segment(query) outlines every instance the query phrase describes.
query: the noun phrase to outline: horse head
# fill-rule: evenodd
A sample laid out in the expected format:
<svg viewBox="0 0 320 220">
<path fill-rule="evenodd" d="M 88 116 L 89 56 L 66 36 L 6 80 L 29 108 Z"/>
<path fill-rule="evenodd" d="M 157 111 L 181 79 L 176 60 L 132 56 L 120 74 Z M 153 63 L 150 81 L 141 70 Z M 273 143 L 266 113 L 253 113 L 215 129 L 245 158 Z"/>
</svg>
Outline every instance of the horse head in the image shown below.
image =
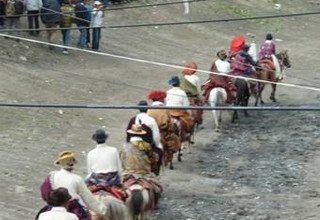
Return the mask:
<svg viewBox="0 0 320 220">
<path fill-rule="evenodd" d="M 282 51 L 278 54 L 277 55 L 278 61 L 279 59 L 280 65 L 282 65 L 283 67 L 290 68 L 291 66 L 291 64 L 288 53 L 288 50 L 283 50 L 285 51 Z"/>
</svg>

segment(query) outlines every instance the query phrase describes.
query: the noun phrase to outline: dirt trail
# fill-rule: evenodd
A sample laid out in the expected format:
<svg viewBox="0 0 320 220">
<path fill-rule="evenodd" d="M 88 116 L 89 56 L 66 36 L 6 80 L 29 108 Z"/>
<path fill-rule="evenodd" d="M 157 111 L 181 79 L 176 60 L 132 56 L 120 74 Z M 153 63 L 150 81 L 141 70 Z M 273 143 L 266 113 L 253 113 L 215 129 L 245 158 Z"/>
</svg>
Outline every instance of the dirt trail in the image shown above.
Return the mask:
<svg viewBox="0 0 320 220">
<path fill-rule="evenodd" d="M 320 161 L 319 113 L 255 112 L 248 118 L 241 118 L 237 124 L 224 123 L 222 133 L 214 133 L 210 112 L 205 112 L 203 128 L 197 133 L 193 154 L 184 154 L 184 161 L 176 164 L 176 171 L 165 170 L 161 178 L 165 191 L 159 207 L 153 218 L 160 219 L 316 219 L 319 215 L 319 173 L 317 169 Z M 137 113 L 133 110 L 92 110 L 68 109 L 61 112 L 57 109 L 22 109 L 0 108 L 0 186 L 1 190 L 0 209 L 0 220 L 32 219 L 43 203 L 40 198 L 38 187 L 47 173 L 55 168 L 53 162 L 59 151 L 69 149 L 75 152 L 79 162 L 76 173 L 86 176 L 85 153 L 95 145 L 90 139 L 93 132 L 100 127 L 106 128 L 111 134 L 109 144 L 121 148 L 124 141 L 124 132 L 128 119 Z M 46 47 L 24 42 L 20 43 L 1 38 L 0 51 L 0 101 L 67 103 L 133 104 L 144 98 L 150 89 L 168 90 L 167 81 L 170 75 L 179 74 L 178 70 L 71 51 L 70 56 L 64 56 L 60 50 L 49 51 Z M 256 34 L 256 43 L 262 42 L 267 31 L 276 32 L 278 50 L 288 49 L 293 67 L 287 71 L 285 82 L 317 86 L 320 81 L 319 71 L 320 65 L 318 56 L 319 40 L 318 16 L 246 22 L 174 26 L 169 27 L 102 30 L 101 51 L 182 65 L 193 59 L 201 69 L 209 69 L 218 49 L 227 49 L 230 39 L 235 35 L 251 32 Z M 192 3 L 190 16 L 183 15 L 183 6 L 158 7 L 138 10 L 112 11 L 106 13 L 105 24 L 123 24 L 139 22 L 158 22 L 251 16 L 272 13 L 285 13 L 316 10 L 320 7 L 316 1 L 281 1 L 282 11 L 274 10 L 274 1 L 239 0 L 235 1 L 224 0 Z M 279 87 L 277 93 L 278 105 L 319 104 L 320 93 L 283 87 Z M 76 45 L 77 31 L 72 31 L 72 45 Z M 207 74 L 198 74 L 203 82 L 207 78 Z M 271 89 L 268 85 L 264 94 L 267 98 Z M 45 33 L 41 33 L 40 40 L 45 40 Z M 136 1 L 143 4 L 147 1 Z"/>
</svg>

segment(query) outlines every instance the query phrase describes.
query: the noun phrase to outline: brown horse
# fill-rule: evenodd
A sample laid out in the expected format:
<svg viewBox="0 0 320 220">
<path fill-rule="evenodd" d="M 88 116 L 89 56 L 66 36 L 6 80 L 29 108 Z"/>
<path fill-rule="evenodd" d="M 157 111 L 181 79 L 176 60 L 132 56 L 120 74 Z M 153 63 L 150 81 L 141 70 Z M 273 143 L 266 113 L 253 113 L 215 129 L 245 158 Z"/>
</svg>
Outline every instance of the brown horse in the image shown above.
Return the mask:
<svg viewBox="0 0 320 220">
<path fill-rule="evenodd" d="M 270 60 L 264 59 L 266 60 L 261 60 L 257 63 L 261 68 L 257 71 L 259 71 L 259 79 L 274 82 L 278 82 L 282 80 L 283 78 L 282 74 L 278 75 L 276 73 L 276 69 L 274 63 Z M 278 59 L 280 66 L 280 68 L 281 74 L 285 68 L 289 68 L 291 67 L 291 63 L 289 59 L 288 52 L 287 50 L 283 51 L 282 51 L 278 54 L 276 54 L 276 58 Z M 258 99 L 256 99 L 255 105 L 256 107 L 260 98 L 260 104 L 264 104 L 262 97 L 262 92 L 264 89 L 266 83 L 259 82 L 259 86 Z M 270 99 L 274 102 L 276 102 L 275 96 L 276 88 L 277 84 L 272 84 L 272 91 L 270 97 Z"/>
</svg>

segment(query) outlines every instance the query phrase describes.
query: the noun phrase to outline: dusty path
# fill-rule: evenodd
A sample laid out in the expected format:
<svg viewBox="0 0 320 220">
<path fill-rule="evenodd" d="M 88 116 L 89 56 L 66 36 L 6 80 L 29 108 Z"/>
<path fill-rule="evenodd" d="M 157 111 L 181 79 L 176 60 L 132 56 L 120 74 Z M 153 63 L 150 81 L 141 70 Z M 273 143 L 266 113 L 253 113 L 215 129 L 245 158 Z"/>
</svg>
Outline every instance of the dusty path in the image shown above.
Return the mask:
<svg viewBox="0 0 320 220">
<path fill-rule="evenodd" d="M 225 123 L 222 134 L 213 133 L 210 113 L 206 112 L 204 128 L 197 133 L 196 145 L 192 155 L 185 155 L 184 163 L 179 163 L 174 171 L 166 170 L 161 179 L 166 191 L 154 218 L 165 219 L 274 219 L 318 219 L 319 213 L 318 207 L 319 163 L 319 113 L 253 113 L 249 119 L 241 118 L 238 124 Z M 64 110 L 60 112 L 56 109 L 18 109 L 0 108 L 0 186 L 1 190 L 0 209 L 0 220 L 32 219 L 39 208 L 43 205 L 38 190 L 39 185 L 48 172 L 55 169 L 53 162 L 59 151 L 69 149 L 74 151 L 79 161 L 76 173 L 85 176 L 85 153 L 92 148 L 94 143 L 90 139 L 92 134 L 98 127 L 104 127 L 111 133 L 109 144 L 121 148 L 124 141 L 124 129 L 128 120 L 137 111 L 99 110 Z M 50 51 L 45 47 L 24 42 L 18 44 L 14 41 L 1 38 L 0 51 L 0 101 L 69 103 L 135 104 L 146 96 L 151 88 L 166 90 L 168 77 L 180 72 L 173 69 L 74 52 L 67 56 L 62 55 L 61 50 Z M 278 19 L 271 21 L 194 25 L 154 28 L 102 30 L 101 51 L 182 65 L 191 60 L 196 60 L 200 69 L 208 69 L 218 49 L 227 48 L 232 36 L 253 31 L 259 44 L 267 31 L 276 31 L 276 37 L 282 40 L 277 42 L 279 50 L 288 49 L 293 66 L 284 82 L 317 86 L 320 82 L 319 69 L 319 32 L 317 15 L 290 19 Z M 276 13 L 272 1 L 240 0 L 236 2 L 223 0 L 192 4 L 190 16 L 184 16 L 182 6 L 127 11 L 109 12 L 105 18 L 106 24 L 123 24 L 127 23 L 192 20 L 248 16 L 260 14 Z M 282 105 L 297 104 L 319 104 L 320 94 L 310 91 L 279 87 L 277 93 L 278 100 Z M 282 3 L 284 13 L 319 9 L 318 1 L 293 1 Z M 77 31 L 72 32 L 72 45 L 76 44 Z M 198 74 L 203 81 L 207 78 L 207 74 Z M 43 32 L 39 40 L 46 40 Z M 271 91 L 268 86 L 265 96 Z"/>
<path fill-rule="evenodd" d="M 164 199 L 157 213 L 160 217 L 156 219 L 317 219 L 320 208 L 316 208 L 320 201 L 319 194 L 318 152 L 320 145 L 319 133 L 320 122 L 319 113 L 299 113 L 257 112 L 247 119 L 242 118 L 237 124 L 228 124 L 219 137 L 210 144 L 205 144 L 200 141 L 208 139 L 202 134 L 198 138 L 195 155 L 188 156 L 187 162 L 180 166 L 174 174 L 169 174 L 169 179 L 165 174 L 162 180 L 168 184 Z M 285 128 L 290 124 L 290 129 Z M 312 210 L 313 214 L 308 213 Z"/>
</svg>

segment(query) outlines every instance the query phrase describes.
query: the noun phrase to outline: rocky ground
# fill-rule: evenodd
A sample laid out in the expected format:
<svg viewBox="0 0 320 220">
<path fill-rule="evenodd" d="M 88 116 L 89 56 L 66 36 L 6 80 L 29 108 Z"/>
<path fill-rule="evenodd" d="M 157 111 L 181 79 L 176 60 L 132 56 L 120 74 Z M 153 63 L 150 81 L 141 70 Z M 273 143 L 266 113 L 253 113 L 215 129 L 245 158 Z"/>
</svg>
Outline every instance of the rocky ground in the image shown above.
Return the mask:
<svg viewBox="0 0 320 220">
<path fill-rule="evenodd" d="M 237 123 L 231 124 L 227 112 L 224 118 L 223 128 L 219 134 L 214 132 L 210 112 L 205 112 L 203 126 L 196 134 L 196 141 L 191 154 L 185 153 L 183 163 L 175 162 L 176 170 L 163 170 L 160 179 L 164 186 L 164 195 L 152 219 L 319 219 L 320 213 L 319 207 L 320 201 L 318 188 L 320 180 L 318 169 L 320 163 L 319 112 L 251 112 L 249 119 L 242 117 Z M 19 43 L 9 39 L 1 38 L 0 49 L 0 101 L 57 103 L 135 104 L 144 98 L 150 89 L 168 89 L 167 80 L 172 74 L 179 74 L 180 70 L 72 51 L 66 57 L 58 47 L 53 52 L 44 46 L 23 41 Z M 95 145 L 89 138 L 98 127 L 106 128 L 111 134 L 109 144 L 121 148 L 124 141 L 124 132 L 128 119 L 135 114 L 135 110 L 32 109 L 0 108 L 0 139 L 1 179 L 0 220 L 32 219 L 43 203 L 40 198 L 38 187 L 48 172 L 57 168 L 52 164 L 60 150 L 74 150 L 79 161 L 76 173 L 85 176 L 85 153 Z M 293 68 L 287 71 L 286 83 L 318 86 L 320 63 L 317 54 L 319 46 L 319 18 L 314 16 L 254 21 L 158 27 L 111 29 L 104 29 L 102 33 L 101 51 L 145 59 L 182 65 L 191 60 L 196 61 L 200 69 L 207 70 L 215 56 L 216 50 L 227 48 L 232 36 L 250 32 L 256 34 L 256 43 L 262 42 L 267 31 L 273 32 L 277 39 L 278 50 L 288 49 Z M 293 1 L 244 0 L 234 1 L 224 0 L 192 3 L 190 15 L 183 15 L 183 7 L 179 5 L 117 11 L 109 11 L 105 16 L 105 25 L 226 18 L 319 10 L 319 1 Z M 319 104 L 320 96 L 317 92 L 279 86 L 277 91 L 278 105 Z M 72 32 L 72 45 L 76 45 L 77 31 Z M 143 4 L 152 2 L 140 0 L 130 4 Z M 208 75 L 198 73 L 203 82 Z M 281 3 L 281 10 L 275 9 L 275 3 Z M 45 33 L 41 33 L 39 40 L 45 40 Z M 266 98 L 271 90 L 268 86 L 265 92 Z"/>
</svg>

